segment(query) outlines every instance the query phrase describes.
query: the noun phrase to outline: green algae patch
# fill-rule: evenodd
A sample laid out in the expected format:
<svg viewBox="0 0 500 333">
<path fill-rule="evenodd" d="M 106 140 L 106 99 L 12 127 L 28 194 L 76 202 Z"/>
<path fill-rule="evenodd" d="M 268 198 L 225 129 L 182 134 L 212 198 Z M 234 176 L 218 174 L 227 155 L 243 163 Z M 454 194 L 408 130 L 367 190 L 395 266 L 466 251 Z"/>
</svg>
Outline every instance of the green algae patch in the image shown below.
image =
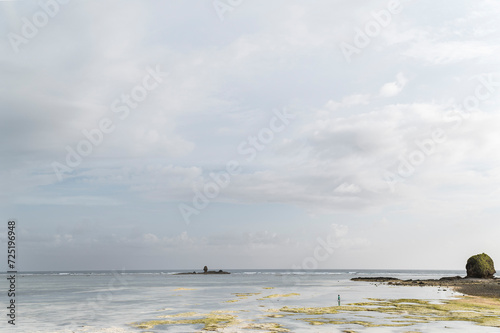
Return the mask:
<svg viewBox="0 0 500 333">
<path fill-rule="evenodd" d="M 195 312 L 184 312 L 186 313 L 182 313 L 171 315 L 165 315 L 157 317 L 159 318 L 180 318 L 184 317 L 184 318 L 188 317 L 192 317 L 199 316 L 199 314 Z"/>
<path fill-rule="evenodd" d="M 233 293 L 231 294 L 239 298 L 237 299 L 224 301 L 224 303 L 234 303 L 244 299 L 246 299 L 249 297 L 260 295 L 262 293 Z"/>
<path fill-rule="evenodd" d="M 393 323 L 377 324 L 373 322 L 357 320 L 353 320 L 349 321 L 321 318 L 303 318 L 299 319 L 296 319 L 307 322 L 312 325 L 323 325 L 327 324 L 342 325 L 359 325 L 365 327 L 396 327 L 409 326 L 413 323 Z"/>
<path fill-rule="evenodd" d="M 267 290 L 271 289 L 274 289 L 274 287 L 263 287 L 263 289 L 269 289 Z"/>
<path fill-rule="evenodd" d="M 286 306 L 282 308 L 279 311 L 283 312 L 300 314 L 313 315 L 330 314 L 334 314 L 338 313 L 337 307 L 325 307 L 303 308 L 291 308 Z"/>
<path fill-rule="evenodd" d="M 237 299 L 236 299 L 224 301 L 224 303 L 235 303 L 241 300 L 246 299 L 249 297 L 260 295 L 262 293 L 233 293 L 231 294 L 239 298 Z"/>
<path fill-rule="evenodd" d="M 190 291 L 195 290 L 197 289 L 189 288 L 177 288 L 173 290 L 176 291 Z"/>
<path fill-rule="evenodd" d="M 291 293 L 287 294 L 275 294 L 266 296 L 258 299 L 259 300 L 269 299 L 274 298 L 280 298 L 296 296 L 300 296 L 300 294 L 296 293 Z"/>
<path fill-rule="evenodd" d="M 215 331 L 231 326 L 237 325 L 239 322 L 236 318 L 236 316 L 226 312 L 219 311 L 215 311 L 208 314 L 204 314 L 192 315 L 192 313 L 183 313 L 189 315 L 186 317 L 193 317 L 198 316 L 201 318 L 191 319 L 163 320 L 154 320 L 137 323 L 133 323 L 132 326 L 142 329 L 153 329 L 158 326 L 167 325 L 203 325 L 203 331 Z M 178 315 L 173 315 L 174 317 Z"/>
<path fill-rule="evenodd" d="M 300 320 L 307 322 L 311 325 L 319 325 L 332 324 L 336 324 L 341 325 L 339 324 L 344 324 L 345 322 L 339 320 L 339 321 L 330 320 L 323 318 L 305 318 Z"/>
<path fill-rule="evenodd" d="M 157 310 L 158 311 L 171 311 L 176 309 L 173 308 L 164 308 Z"/>
<path fill-rule="evenodd" d="M 420 323 L 426 323 L 440 321 L 460 321 L 471 322 L 481 326 L 500 327 L 500 300 L 489 300 L 478 297 L 464 297 L 459 299 L 446 301 L 442 303 L 432 303 L 426 300 L 412 299 L 401 299 L 391 300 L 373 299 L 368 302 L 354 303 L 342 306 L 301 308 L 295 307 L 282 307 L 278 312 L 300 314 L 308 316 L 333 315 L 344 313 L 354 314 L 375 312 L 387 315 L 381 318 L 373 318 L 373 320 L 352 320 L 348 321 L 337 318 L 327 317 L 305 317 L 296 319 L 315 325 L 333 324 L 337 325 L 352 324 L 367 327 L 388 327 L 409 326 Z M 366 317 L 366 315 L 358 315 L 358 317 Z"/>
<path fill-rule="evenodd" d="M 368 311 L 368 309 L 364 307 L 360 306 L 341 306 L 321 307 L 299 308 L 295 308 L 286 306 L 278 310 L 282 312 L 301 314 L 314 315 L 332 314 L 336 314 L 340 312 L 361 311 Z"/>
<path fill-rule="evenodd" d="M 273 318 L 282 318 L 286 316 L 287 315 L 279 314 L 268 314 L 270 315 L 266 315 L 266 317 Z"/>
<path fill-rule="evenodd" d="M 240 299 L 248 299 L 246 298 L 259 295 L 262 293 L 234 293 L 231 295 L 234 295 Z"/>
<path fill-rule="evenodd" d="M 271 318 L 282 318 L 297 315 L 294 313 L 280 313 L 280 309 L 265 309 L 266 312 L 270 312 L 270 314 L 265 314 L 264 317 Z"/>
<path fill-rule="evenodd" d="M 264 330 L 271 333 L 284 332 L 290 332 L 290 330 L 286 328 L 285 329 L 282 325 L 275 323 L 251 323 L 247 325 L 242 329 L 256 330 Z"/>
</svg>

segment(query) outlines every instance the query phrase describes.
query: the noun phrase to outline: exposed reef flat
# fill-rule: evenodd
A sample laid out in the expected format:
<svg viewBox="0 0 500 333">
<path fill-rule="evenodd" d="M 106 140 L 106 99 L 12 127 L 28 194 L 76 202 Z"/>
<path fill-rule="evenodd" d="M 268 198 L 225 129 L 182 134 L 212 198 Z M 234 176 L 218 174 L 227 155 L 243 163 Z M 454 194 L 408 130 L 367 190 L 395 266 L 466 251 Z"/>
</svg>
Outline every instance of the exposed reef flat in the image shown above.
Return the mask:
<svg viewBox="0 0 500 333">
<path fill-rule="evenodd" d="M 500 278 L 494 278 L 483 279 L 479 278 L 463 278 L 459 276 L 453 277 L 444 277 L 440 279 L 416 280 L 411 279 L 405 280 L 389 277 L 359 277 L 351 279 L 353 281 L 361 281 L 377 283 L 387 283 L 388 285 L 409 286 L 433 286 L 453 288 L 455 290 L 461 293 L 474 296 L 478 296 L 500 298 Z"/>
<path fill-rule="evenodd" d="M 386 327 L 384 328 L 408 327 L 407 332 L 422 332 L 422 325 L 440 322 L 446 323 L 455 322 L 471 323 L 479 326 L 500 327 L 500 300 L 471 296 L 466 296 L 458 299 L 446 300 L 440 302 L 418 299 L 380 299 L 370 298 L 363 302 L 352 303 L 340 306 L 311 307 L 286 306 L 279 308 L 272 308 L 264 309 L 262 314 L 272 322 L 266 321 L 262 322 L 262 318 L 249 318 L 241 315 L 249 310 L 238 309 L 205 313 L 190 312 L 174 313 L 160 316 L 155 319 L 129 324 L 133 327 L 150 330 L 155 329 L 165 329 L 169 326 L 186 326 L 185 331 L 193 331 L 197 328 L 204 332 L 211 331 L 224 332 L 226 328 L 231 332 L 253 330 L 272 332 L 293 332 L 293 321 L 302 322 L 312 326 L 333 325 L 339 325 L 343 332 L 359 332 L 358 328 Z M 320 332 L 329 332 L 328 327 Z M 415 330 L 411 330 L 411 326 L 415 326 Z"/>
<path fill-rule="evenodd" d="M 300 317 L 296 319 L 307 322 L 311 325 L 323 325 L 327 324 L 342 325 L 357 325 L 365 327 L 391 327 L 410 326 L 440 321 L 455 321 L 470 322 L 481 326 L 500 327 L 500 301 L 468 296 L 457 300 L 447 300 L 441 303 L 437 303 L 425 300 L 413 299 L 370 299 L 366 302 L 353 303 L 341 306 L 302 308 L 292 307 L 284 307 L 278 310 L 282 313 L 288 313 L 302 315 L 307 315 L 307 317 Z M 326 315 L 345 314 L 354 314 L 353 313 L 366 314 L 363 316 L 359 315 L 356 319 L 346 320 L 344 316 L 332 317 Z M 388 315 L 383 317 L 375 315 L 376 313 Z"/>
</svg>

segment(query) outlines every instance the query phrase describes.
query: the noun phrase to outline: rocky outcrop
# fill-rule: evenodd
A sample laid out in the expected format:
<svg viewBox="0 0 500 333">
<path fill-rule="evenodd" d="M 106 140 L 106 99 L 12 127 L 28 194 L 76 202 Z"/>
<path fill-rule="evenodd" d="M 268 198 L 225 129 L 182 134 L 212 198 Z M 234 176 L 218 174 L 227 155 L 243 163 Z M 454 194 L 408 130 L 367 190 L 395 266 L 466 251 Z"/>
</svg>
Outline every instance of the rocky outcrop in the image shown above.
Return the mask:
<svg viewBox="0 0 500 333">
<path fill-rule="evenodd" d="M 198 274 L 202 275 L 207 274 L 230 274 L 229 272 L 221 271 L 223 270 L 215 271 L 208 271 L 208 267 L 206 266 L 204 266 L 203 271 L 198 273 L 194 271 L 193 272 L 179 273 L 174 274 L 177 275 L 189 275 Z"/>
<path fill-rule="evenodd" d="M 225 272 L 225 271 L 220 270 L 218 271 L 208 271 L 202 274 L 230 274 L 229 272 Z"/>
<path fill-rule="evenodd" d="M 494 264 L 492 259 L 487 254 L 483 253 L 479 254 L 473 256 L 468 259 L 466 266 L 467 274 L 467 278 L 492 278 L 496 272 L 494 268 Z"/>
</svg>

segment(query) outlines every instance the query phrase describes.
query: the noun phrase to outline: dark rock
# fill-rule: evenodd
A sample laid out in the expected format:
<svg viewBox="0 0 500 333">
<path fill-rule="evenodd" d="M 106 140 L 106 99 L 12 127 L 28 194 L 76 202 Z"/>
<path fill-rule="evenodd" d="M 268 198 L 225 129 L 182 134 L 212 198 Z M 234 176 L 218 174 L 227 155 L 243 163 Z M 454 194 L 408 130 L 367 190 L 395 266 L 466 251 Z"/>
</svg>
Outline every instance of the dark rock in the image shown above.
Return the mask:
<svg viewBox="0 0 500 333">
<path fill-rule="evenodd" d="M 218 271 L 209 271 L 203 274 L 230 274 L 229 272 L 225 272 L 225 271 L 220 270 Z"/>
<path fill-rule="evenodd" d="M 494 264 L 492 260 L 487 254 L 483 253 L 479 254 L 473 256 L 468 259 L 466 266 L 467 274 L 467 278 L 492 278 L 496 272 L 494 268 Z"/>
<path fill-rule="evenodd" d="M 399 279 L 390 277 L 357 277 L 350 280 L 354 281 L 358 281 L 377 282 L 382 282 L 395 281 L 399 281 Z"/>
<path fill-rule="evenodd" d="M 460 280 L 463 278 L 459 276 L 455 276 L 453 277 L 443 277 L 438 280 L 443 281 L 449 281 Z"/>
<path fill-rule="evenodd" d="M 205 274 L 206 272 L 207 274 L 208 269 L 207 266 L 204 266 L 203 270 Z"/>
</svg>

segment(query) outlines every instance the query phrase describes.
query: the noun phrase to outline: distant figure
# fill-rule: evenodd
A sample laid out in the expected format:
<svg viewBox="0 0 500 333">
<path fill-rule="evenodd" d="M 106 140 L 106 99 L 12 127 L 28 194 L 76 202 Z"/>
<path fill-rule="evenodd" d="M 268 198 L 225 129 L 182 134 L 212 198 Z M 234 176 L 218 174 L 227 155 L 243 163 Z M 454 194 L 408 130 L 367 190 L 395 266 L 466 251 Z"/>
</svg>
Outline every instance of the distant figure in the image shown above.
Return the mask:
<svg viewBox="0 0 500 333">
<path fill-rule="evenodd" d="M 341 304 L 340 294 L 339 296 L 338 294 L 338 306 L 342 305 Z"/>
<path fill-rule="evenodd" d="M 206 272 L 207 274 L 208 269 L 207 266 L 204 266 L 203 270 L 205 274 Z"/>
</svg>

